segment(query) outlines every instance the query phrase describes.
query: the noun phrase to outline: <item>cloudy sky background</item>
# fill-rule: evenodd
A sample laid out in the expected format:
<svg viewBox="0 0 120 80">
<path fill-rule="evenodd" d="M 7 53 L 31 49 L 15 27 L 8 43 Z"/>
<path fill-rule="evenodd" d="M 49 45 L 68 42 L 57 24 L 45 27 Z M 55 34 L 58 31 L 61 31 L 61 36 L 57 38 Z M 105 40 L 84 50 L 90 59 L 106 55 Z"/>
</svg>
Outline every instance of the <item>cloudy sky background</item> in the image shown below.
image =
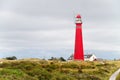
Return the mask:
<svg viewBox="0 0 120 80">
<path fill-rule="evenodd" d="M 95 53 L 97 57 L 108 59 L 120 58 L 120 9 L 119 11 L 120 5 L 119 6 L 120 1 L 118 0 L 0 0 L 0 58 L 6 57 L 9 56 L 16 56 L 19 58 L 27 58 L 31 57 L 42 58 L 49 58 L 52 56 L 57 57 L 61 57 L 61 56 L 65 58 L 69 57 L 74 51 L 75 26 L 74 21 L 74 16 L 78 13 L 80 13 L 82 17 L 83 25 L 83 33 L 84 47 L 85 53 Z"/>
</svg>

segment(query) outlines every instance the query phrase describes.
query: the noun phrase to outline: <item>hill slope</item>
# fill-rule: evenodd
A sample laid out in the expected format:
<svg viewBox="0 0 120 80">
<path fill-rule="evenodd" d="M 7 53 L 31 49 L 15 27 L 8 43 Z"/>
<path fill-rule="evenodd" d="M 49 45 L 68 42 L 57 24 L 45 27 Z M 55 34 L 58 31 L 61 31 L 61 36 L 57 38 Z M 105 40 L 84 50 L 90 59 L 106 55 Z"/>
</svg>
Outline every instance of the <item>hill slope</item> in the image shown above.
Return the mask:
<svg viewBox="0 0 120 80">
<path fill-rule="evenodd" d="M 63 62 L 55 60 L 51 61 L 35 59 L 27 59 L 25 60 L 5 60 L 1 63 L 0 64 L 0 80 L 94 80 L 108 80 L 110 75 L 116 70 L 120 67 L 120 61 L 107 61 L 101 62 L 97 61 L 93 62 L 73 61 L 69 62 Z"/>
</svg>

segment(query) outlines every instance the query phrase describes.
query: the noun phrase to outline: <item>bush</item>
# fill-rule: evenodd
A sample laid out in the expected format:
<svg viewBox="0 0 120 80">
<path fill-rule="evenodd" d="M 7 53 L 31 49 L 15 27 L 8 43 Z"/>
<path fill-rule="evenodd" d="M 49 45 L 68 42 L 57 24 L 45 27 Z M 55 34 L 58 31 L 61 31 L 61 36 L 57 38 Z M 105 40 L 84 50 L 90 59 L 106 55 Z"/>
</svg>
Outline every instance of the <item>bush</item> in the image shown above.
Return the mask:
<svg viewBox="0 0 120 80">
<path fill-rule="evenodd" d="M 109 75 L 116 70 L 119 66 L 117 68 L 114 64 L 113 66 L 113 62 L 108 64 L 109 63 L 103 64 L 102 64 L 98 62 L 85 62 L 79 61 L 63 62 L 55 60 L 50 61 L 42 60 L 21 60 L 9 61 L 7 60 L 0 64 L 0 80 L 108 80 Z M 116 66 L 118 63 L 117 61 L 117 63 Z"/>
<path fill-rule="evenodd" d="M 76 79 L 79 80 L 102 80 L 100 78 L 94 75 L 95 76 L 88 74 L 83 74 L 85 73 L 81 74 L 76 73 L 74 74 L 73 74 Z"/>
<path fill-rule="evenodd" d="M 59 60 L 62 61 L 67 61 L 62 57 L 60 57 Z"/>
<path fill-rule="evenodd" d="M 79 65 L 75 63 L 73 63 L 67 62 L 69 63 L 65 63 L 60 67 L 65 68 L 73 68 L 71 69 L 79 68 Z"/>
<path fill-rule="evenodd" d="M 18 59 L 14 56 L 10 57 L 6 57 L 5 59 L 10 60 L 14 60 Z"/>
<path fill-rule="evenodd" d="M 26 73 L 32 77 L 33 76 L 39 79 L 40 80 L 51 80 L 52 75 L 50 74 L 52 73 L 50 73 L 44 69 L 42 68 L 38 68 L 40 69 L 34 69 L 30 71 L 29 71 Z"/>
<path fill-rule="evenodd" d="M 116 78 L 116 80 L 120 80 L 120 72 L 119 74 Z"/>
<path fill-rule="evenodd" d="M 54 72 L 53 74 L 53 78 L 52 76 L 51 80 L 78 80 L 72 76 L 71 76 L 67 74 L 63 74 L 58 72 Z"/>
<path fill-rule="evenodd" d="M 1 70 L 0 71 L 0 80 L 37 80 L 37 79 L 30 76 L 29 76 L 20 70 L 10 69 L 3 69 Z"/>
</svg>

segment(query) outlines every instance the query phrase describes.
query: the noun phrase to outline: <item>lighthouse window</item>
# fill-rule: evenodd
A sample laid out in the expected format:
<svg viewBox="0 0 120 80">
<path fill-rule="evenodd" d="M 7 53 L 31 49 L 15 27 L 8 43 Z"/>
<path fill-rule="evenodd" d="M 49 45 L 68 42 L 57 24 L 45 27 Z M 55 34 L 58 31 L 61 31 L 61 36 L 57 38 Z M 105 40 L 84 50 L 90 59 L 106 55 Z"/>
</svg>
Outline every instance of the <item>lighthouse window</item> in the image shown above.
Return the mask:
<svg viewBox="0 0 120 80">
<path fill-rule="evenodd" d="M 76 18 L 76 21 L 80 21 L 80 18 Z"/>
</svg>

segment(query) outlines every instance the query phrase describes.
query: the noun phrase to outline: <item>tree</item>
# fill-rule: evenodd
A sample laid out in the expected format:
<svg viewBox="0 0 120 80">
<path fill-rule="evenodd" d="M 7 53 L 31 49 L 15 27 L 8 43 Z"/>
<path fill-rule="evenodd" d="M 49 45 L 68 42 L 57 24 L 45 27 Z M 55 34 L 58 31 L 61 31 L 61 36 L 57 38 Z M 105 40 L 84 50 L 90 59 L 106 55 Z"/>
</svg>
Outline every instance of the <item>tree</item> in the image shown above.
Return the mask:
<svg viewBox="0 0 120 80">
<path fill-rule="evenodd" d="M 67 61 L 62 57 L 60 57 L 59 60 L 62 61 Z"/>
<path fill-rule="evenodd" d="M 14 56 L 10 57 L 6 57 L 5 59 L 10 60 L 14 60 L 18 59 Z"/>
<path fill-rule="evenodd" d="M 57 60 L 57 58 L 55 57 L 50 57 L 52 58 L 47 60 Z"/>
</svg>

